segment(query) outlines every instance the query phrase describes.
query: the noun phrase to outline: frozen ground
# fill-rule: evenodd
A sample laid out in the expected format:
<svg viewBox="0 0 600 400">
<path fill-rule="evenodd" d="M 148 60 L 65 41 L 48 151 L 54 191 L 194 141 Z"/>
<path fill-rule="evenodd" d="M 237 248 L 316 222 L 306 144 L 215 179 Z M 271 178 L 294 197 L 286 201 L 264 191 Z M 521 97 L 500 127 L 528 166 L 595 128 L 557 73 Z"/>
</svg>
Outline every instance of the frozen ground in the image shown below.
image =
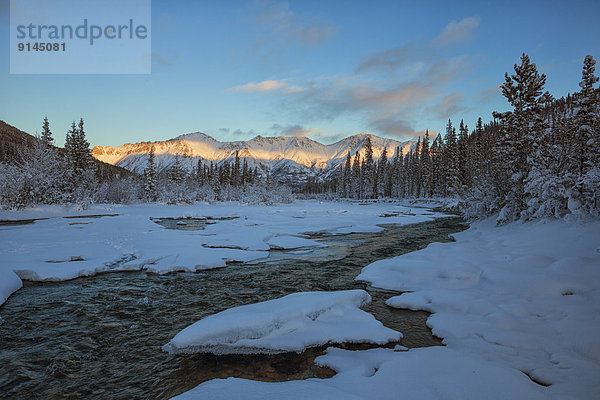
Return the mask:
<svg viewBox="0 0 600 400">
<path fill-rule="evenodd" d="M 385 327 L 370 314 L 359 308 L 372 302 L 370 295 L 363 290 L 348 290 L 328 292 L 306 292 L 296 293 L 274 300 L 232 308 L 205 318 L 184 329 L 175 336 L 163 349 L 171 353 L 211 352 L 217 354 L 245 354 L 294 352 L 301 352 L 307 348 L 332 343 L 366 343 L 383 344 L 401 339 L 402 334 Z"/>
<path fill-rule="evenodd" d="M 333 348 L 315 361 L 320 365 L 328 366 L 339 372 L 334 378 L 270 383 L 233 378 L 206 382 L 176 399 L 266 399 L 289 398 L 340 399 L 506 399 L 600 399 L 600 241 L 600 222 L 577 223 L 560 221 L 517 224 L 497 228 L 492 220 L 476 223 L 468 230 L 456 235 L 457 243 L 432 244 L 423 250 L 386 260 L 382 260 L 365 267 L 357 279 L 369 281 L 375 286 L 405 292 L 388 300 L 389 306 L 434 312 L 427 322 L 434 333 L 443 338 L 446 346 L 402 351 L 383 349 L 350 351 Z"/>
<path fill-rule="evenodd" d="M 185 206 L 169 206 L 157 204 L 127 206 L 95 205 L 84 212 L 64 207 L 42 207 L 21 211 L 0 211 L 0 220 L 16 220 L 46 218 L 24 225 L 0 225 L 0 305 L 22 285 L 21 279 L 41 281 L 59 281 L 104 272 L 142 269 L 157 273 L 167 273 L 173 271 L 192 271 L 226 266 L 226 261 L 247 261 L 265 257 L 271 248 L 284 249 L 317 247 L 322 245 L 307 238 L 303 233 L 320 231 L 336 233 L 382 231 L 376 224 L 389 223 L 415 223 L 430 220 L 436 216 L 423 208 L 389 203 L 378 203 L 363 205 L 355 203 L 299 201 L 293 204 L 273 206 L 252 206 L 223 203 L 214 205 L 200 204 Z M 215 220 L 203 230 L 190 231 L 166 229 L 149 219 L 170 217 L 236 217 L 223 220 Z M 82 218 L 63 218 L 68 216 L 82 216 Z"/>
</svg>

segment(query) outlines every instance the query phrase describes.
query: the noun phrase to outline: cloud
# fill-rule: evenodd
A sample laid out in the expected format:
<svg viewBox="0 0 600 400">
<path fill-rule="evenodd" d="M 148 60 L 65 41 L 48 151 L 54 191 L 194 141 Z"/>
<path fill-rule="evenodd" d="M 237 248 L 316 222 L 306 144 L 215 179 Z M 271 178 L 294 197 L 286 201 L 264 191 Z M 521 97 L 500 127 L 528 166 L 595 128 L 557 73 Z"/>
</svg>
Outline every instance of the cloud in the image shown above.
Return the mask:
<svg viewBox="0 0 600 400">
<path fill-rule="evenodd" d="M 426 109 L 426 112 L 433 114 L 435 118 L 444 120 L 449 119 L 467 110 L 467 108 L 461 104 L 464 99 L 464 95 L 457 92 L 453 92 L 443 98 L 442 102 Z"/>
<path fill-rule="evenodd" d="M 254 130 L 252 129 L 245 131 L 238 129 L 237 129 L 231 132 L 232 137 L 233 136 L 237 136 L 237 137 L 241 136 L 246 137 L 254 137 L 258 135 L 258 133 Z M 220 128 L 223 129 L 228 129 L 226 128 Z"/>
<path fill-rule="evenodd" d="M 286 86 L 285 82 L 276 80 L 265 80 L 260 82 L 256 83 L 251 82 L 243 85 L 237 86 L 230 90 L 236 91 L 245 92 L 260 92 L 276 90 L 282 88 Z"/>
<path fill-rule="evenodd" d="M 495 85 L 490 88 L 481 91 L 475 96 L 479 99 L 478 100 L 482 102 L 487 103 L 491 100 L 496 97 L 500 97 L 502 96 L 501 85 L 499 84 Z"/>
<path fill-rule="evenodd" d="M 388 80 L 374 81 L 354 76 L 341 78 L 337 77 L 308 81 L 301 85 L 302 91 L 295 93 L 287 93 L 277 97 L 278 104 L 305 122 L 313 122 L 317 120 L 326 120 L 331 121 L 346 114 L 366 113 L 376 115 L 369 119 L 374 121 L 379 119 L 383 116 L 402 114 L 410 115 L 420 108 L 427 106 L 433 100 L 439 96 L 439 92 L 449 83 L 455 80 L 467 71 L 468 58 L 460 57 L 452 59 L 440 60 L 424 70 L 413 79 L 392 84 Z"/>
<path fill-rule="evenodd" d="M 363 76 L 323 77 L 299 83 L 300 90 L 295 92 L 282 90 L 269 92 L 274 102 L 272 115 L 280 118 L 283 113 L 298 121 L 298 125 L 277 126 L 279 133 L 288 136 L 303 136 L 320 137 L 313 131 L 309 131 L 301 124 L 310 124 L 320 121 L 332 121 L 338 118 L 347 117 L 362 121 L 363 127 L 357 126 L 357 130 L 372 129 L 373 133 L 409 139 L 420 133 L 413 127 L 414 121 L 433 115 L 445 120 L 448 114 L 456 114 L 467 109 L 462 104 L 463 96 L 458 93 L 453 93 L 440 100 L 440 95 L 448 84 L 455 81 L 468 71 L 469 58 L 464 56 L 446 59 L 440 59 L 430 64 L 429 68 L 424 68 L 412 79 L 394 82 L 387 79 L 373 80 Z M 441 103 L 431 107 L 436 100 Z"/>
<path fill-rule="evenodd" d="M 368 57 L 366 60 L 359 64 L 355 71 L 359 73 L 371 70 L 385 72 L 394 70 L 409 63 L 414 61 L 416 54 L 415 48 L 411 46 L 399 46 L 377 52 Z"/>
<path fill-rule="evenodd" d="M 348 136 L 346 133 L 335 133 L 327 132 L 323 130 L 304 126 L 299 124 L 291 125 L 285 125 L 275 124 L 270 127 L 276 136 L 308 137 L 320 143 L 327 144 L 336 142 Z"/>
<path fill-rule="evenodd" d="M 423 132 L 415 128 L 419 121 L 437 119 L 443 120 L 452 115 L 457 115 L 469 109 L 463 104 L 464 96 L 456 92 L 448 93 L 447 87 L 458 81 L 473 68 L 474 63 L 469 55 L 448 56 L 439 45 L 467 39 L 479 23 L 479 18 L 472 17 L 450 22 L 434 40 L 404 44 L 370 54 L 357 63 L 352 74 L 321 77 L 302 81 L 295 79 L 293 86 L 282 80 L 274 87 L 268 85 L 264 88 L 255 83 L 233 88 L 240 91 L 261 91 L 273 101 L 270 113 L 275 120 L 286 114 L 298 124 L 284 127 L 278 126 L 280 133 L 289 136 L 324 136 L 307 131 L 303 126 L 325 121 L 330 122 L 340 118 L 349 118 L 357 122 L 357 130 L 370 129 L 373 133 L 407 139 L 413 138 Z M 285 15 L 290 10 L 278 3 L 276 10 Z M 283 16 L 282 26 L 287 26 L 288 16 Z"/>
<path fill-rule="evenodd" d="M 480 25 L 480 17 L 467 17 L 458 22 L 451 21 L 432 42 L 435 45 L 442 46 L 470 39 L 472 31 Z"/>
<path fill-rule="evenodd" d="M 392 72 L 403 68 L 409 72 L 413 71 L 417 72 L 427 64 L 434 62 L 438 59 L 438 54 L 439 46 L 469 39 L 473 30 L 479 25 L 480 21 L 479 17 L 472 17 L 461 20 L 460 22 L 452 21 L 441 31 L 439 35 L 428 43 L 409 43 L 387 49 L 381 50 L 370 55 L 356 67 L 356 73 L 373 72 L 379 72 L 381 73 Z"/>
<path fill-rule="evenodd" d="M 418 133 L 412 126 L 412 124 L 406 120 L 394 118 L 393 117 L 387 118 L 379 118 L 372 120 L 369 124 L 369 129 L 374 130 L 378 132 L 383 132 L 388 135 L 392 135 L 399 138 L 405 138 L 407 139 L 415 137 Z"/>
<path fill-rule="evenodd" d="M 275 132 L 277 135 L 284 136 L 305 137 L 309 135 L 313 135 L 321 133 L 322 131 L 311 128 L 308 128 L 298 124 L 292 125 L 283 126 L 279 124 L 275 124 L 271 126 L 271 130 Z"/>
<path fill-rule="evenodd" d="M 264 32 L 268 34 L 271 40 L 275 38 L 283 39 L 286 41 L 307 46 L 312 46 L 321 44 L 325 42 L 335 35 L 336 29 L 330 24 L 324 21 L 314 17 L 297 14 L 290 10 L 288 3 L 282 2 L 276 2 L 268 0 L 259 0 L 254 3 L 257 11 L 256 18 L 256 23 Z"/>
</svg>

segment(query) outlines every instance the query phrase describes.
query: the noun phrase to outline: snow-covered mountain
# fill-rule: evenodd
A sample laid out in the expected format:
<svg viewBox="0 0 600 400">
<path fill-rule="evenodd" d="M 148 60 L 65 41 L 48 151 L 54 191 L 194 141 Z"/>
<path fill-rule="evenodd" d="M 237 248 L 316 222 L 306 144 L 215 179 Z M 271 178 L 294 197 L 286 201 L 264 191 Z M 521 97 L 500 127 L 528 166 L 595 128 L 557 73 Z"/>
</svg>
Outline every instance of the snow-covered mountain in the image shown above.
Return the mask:
<svg viewBox="0 0 600 400">
<path fill-rule="evenodd" d="M 415 143 L 410 141 L 401 142 L 364 133 L 348 137 L 330 145 L 325 145 L 305 137 L 265 137 L 259 136 L 247 141 L 221 142 L 201 132 L 196 132 L 179 136 L 166 141 L 129 143 L 116 147 L 95 146 L 91 153 L 96 159 L 125 168 L 136 173 L 142 173 L 146 165 L 150 151 L 153 145 L 159 171 L 171 166 L 179 155 L 182 159 L 182 163 L 188 171 L 192 171 L 198 164 L 200 158 L 204 164 L 212 162 L 218 165 L 225 162 L 233 162 L 237 150 L 240 158 L 245 158 L 251 168 L 257 167 L 262 175 L 270 173 L 273 178 L 286 184 L 302 184 L 311 176 L 319 180 L 325 179 L 343 163 L 349 152 L 353 158 L 357 151 L 364 157 L 366 139 L 370 136 L 374 158 L 378 159 L 387 147 L 388 157 L 392 157 L 398 146 L 405 154 Z"/>
</svg>

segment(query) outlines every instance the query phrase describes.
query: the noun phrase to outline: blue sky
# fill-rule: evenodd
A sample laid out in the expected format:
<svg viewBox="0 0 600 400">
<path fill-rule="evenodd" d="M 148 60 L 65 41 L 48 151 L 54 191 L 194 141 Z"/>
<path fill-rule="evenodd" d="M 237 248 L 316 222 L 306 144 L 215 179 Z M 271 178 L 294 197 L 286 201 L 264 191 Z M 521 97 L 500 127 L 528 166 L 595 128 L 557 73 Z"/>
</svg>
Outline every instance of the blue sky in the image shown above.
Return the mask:
<svg viewBox="0 0 600 400">
<path fill-rule="evenodd" d="M 577 90 L 585 54 L 600 58 L 600 1 L 520 1 L 516 2 L 350 1 L 152 1 L 152 74 L 144 75 L 9 75 L 9 0 L 0 0 L 0 53 L 0 119 L 32 134 L 40 130 L 42 116 L 47 115 L 60 146 L 72 119 L 85 118 L 88 138 L 92 145 L 117 145 L 128 142 L 168 139 L 189 132 L 202 131 L 220 140 L 245 140 L 260 135 L 308 136 L 326 144 L 363 131 L 390 138 L 411 139 L 426 129 L 440 131 L 449 117 L 457 124 L 462 118 L 472 128 L 478 116 L 491 120 L 491 112 L 509 109 L 497 87 L 525 51 L 548 78 L 546 88 L 557 97 Z"/>
</svg>

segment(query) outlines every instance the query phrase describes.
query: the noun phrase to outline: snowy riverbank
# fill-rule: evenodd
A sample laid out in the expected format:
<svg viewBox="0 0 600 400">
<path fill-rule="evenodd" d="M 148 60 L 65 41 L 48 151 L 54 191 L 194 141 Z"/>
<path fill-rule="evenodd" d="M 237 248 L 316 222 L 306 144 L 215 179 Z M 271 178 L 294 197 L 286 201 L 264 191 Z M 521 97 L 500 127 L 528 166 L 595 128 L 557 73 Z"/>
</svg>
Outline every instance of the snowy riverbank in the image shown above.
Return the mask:
<svg viewBox="0 0 600 400">
<path fill-rule="evenodd" d="M 40 281 L 59 281 L 106 272 L 145 270 L 160 274 L 175 271 L 194 271 L 213 268 L 225 267 L 227 262 L 243 262 L 266 257 L 270 249 L 289 249 L 300 248 L 308 250 L 322 246 L 306 236 L 305 232 L 328 232 L 340 234 L 354 232 L 378 232 L 383 229 L 377 225 L 386 223 L 407 224 L 431 220 L 443 214 L 430 212 L 426 209 L 397 203 L 374 203 L 364 204 L 345 202 L 296 201 L 296 203 L 273 206 L 254 206 L 229 203 L 170 206 L 154 204 L 124 206 L 114 205 L 94 205 L 82 212 L 72 208 L 50 206 L 18 211 L 0 211 L 0 221 L 38 219 L 32 223 L 20 225 L 0 225 L 0 305 L 22 285 L 21 279 Z M 203 230 L 181 230 L 167 229 L 150 219 L 181 218 L 211 218 Z"/>
<path fill-rule="evenodd" d="M 512 398 L 545 399 L 549 398 L 588 399 L 600 397 L 600 271 L 600 222 L 581 223 L 557 221 L 519 224 L 497 227 L 491 219 L 473 225 L 469 230 L 456 235 L 457 243 L 434 243 L 423 250 L 376 262 L 366 267 L 357 279 L 371 281 L 374 286 L 406 292 L 388 300 L 389 306 L 434 312 L 427 323 L 447 346 L 396 352 L 389 349 L 350 351 L 331 348 L 315 361 L 320 365 L 328 366 L 339 373 L 332 378 L 274 383 L 258 382 L 235 378 L 209 381 L 182 395 L 177 399 L 224 398 L 310 398 L 447 399 L 501 399 Z"/>
</svg>

